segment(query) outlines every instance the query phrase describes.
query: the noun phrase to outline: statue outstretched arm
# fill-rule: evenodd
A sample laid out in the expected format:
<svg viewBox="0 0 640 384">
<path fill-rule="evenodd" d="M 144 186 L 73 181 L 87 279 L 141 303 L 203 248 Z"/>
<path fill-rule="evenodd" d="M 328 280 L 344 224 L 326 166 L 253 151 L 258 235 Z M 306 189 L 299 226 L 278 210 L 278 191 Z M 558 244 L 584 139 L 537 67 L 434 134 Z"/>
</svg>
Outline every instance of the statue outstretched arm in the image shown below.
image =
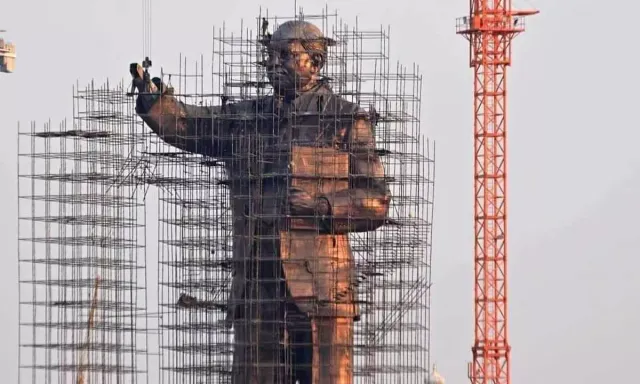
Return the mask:
<svg viewBox="0 0 640 384">
<path fill-rule="evenodd" d="M 375 148 L 375 142 L 371 125 L 367 119 L 362 118 L 356 120 L 346 138 L 348 142 L 350 175 L 349 188 L 344 190 L 339 190 L 332 194 L 323 196 L 329 203 L 329 208 L 331 225 L 333 233 L 372 231 L 382 226 L 387 218 L 390 200 L 390 195 L 383 167 Z"/>
<path fill-rule="evenodd" d="M 229 125 L 223 120 L 219 118 L 223 111 L 221 106 L 199 106 L 186 104 L 178 100 L 165 86 L 156 79 L 159 86 L 150 88 L 145 85 L 139 87 L 145 87 L 138 95 L 136 102 L 136 112 L 151 130 L 167 143 L 173 146 L 186 151 L 216 157 L 223 156 L 227 146 L 226 142 Z"/>
</svg>

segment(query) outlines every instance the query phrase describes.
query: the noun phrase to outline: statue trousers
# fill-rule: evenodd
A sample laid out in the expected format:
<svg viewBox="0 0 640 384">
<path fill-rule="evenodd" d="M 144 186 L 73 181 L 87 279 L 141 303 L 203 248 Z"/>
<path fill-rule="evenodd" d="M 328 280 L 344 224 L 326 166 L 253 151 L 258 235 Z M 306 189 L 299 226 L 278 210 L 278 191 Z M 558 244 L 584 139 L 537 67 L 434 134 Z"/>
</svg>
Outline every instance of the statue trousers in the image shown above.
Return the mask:
<svg viewBox="0 0 640 384">
<path fill-rule="evenodd" d="M 248 273 L 244 301 L 234 321 L 234 350 L 232 375 L 234 384 L 353 384 L 353 319 L 344 317 L 310 317 L 300 311 L 295 304 L 293 298 L 289 297 L 285 282 L 281 277 L 281 267 L 276 257 L 272 257 L 270 262 L 260 262 L 261 274 Z M 269 270 L 278 273 L 268 273 Z"/>
</svg>

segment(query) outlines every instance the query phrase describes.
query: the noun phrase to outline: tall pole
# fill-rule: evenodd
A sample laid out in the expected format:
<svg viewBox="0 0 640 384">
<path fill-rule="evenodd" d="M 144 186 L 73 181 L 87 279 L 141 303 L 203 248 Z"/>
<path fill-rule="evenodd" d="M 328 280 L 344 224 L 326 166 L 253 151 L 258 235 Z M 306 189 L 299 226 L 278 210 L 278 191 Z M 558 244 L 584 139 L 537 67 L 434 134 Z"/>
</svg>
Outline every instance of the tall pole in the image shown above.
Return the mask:
<svg viewBox="0 0 640 384">
<path fill-rule="evenodd" d="M 470 0 L 470 11 L 468 16 L 458 19 L 456 27 L 457 33 L 466 37 L 470 44 L 470 66 L 474 71 L 474 231 L 475 238 L 474 251 L 474 276 L 475 320 L 474 343 L 472 350 L 473 359 L 469 366 L 468 374 L 472 384 L 510 384 L 510 346 L 508 341 L 507 266 L 507 68 L 511 63 L 511 42 L 517 34 L 524 31 L 524 16 L 537 14 L 536 10 L 512 11 L 510 0 Z"/>
</svg>

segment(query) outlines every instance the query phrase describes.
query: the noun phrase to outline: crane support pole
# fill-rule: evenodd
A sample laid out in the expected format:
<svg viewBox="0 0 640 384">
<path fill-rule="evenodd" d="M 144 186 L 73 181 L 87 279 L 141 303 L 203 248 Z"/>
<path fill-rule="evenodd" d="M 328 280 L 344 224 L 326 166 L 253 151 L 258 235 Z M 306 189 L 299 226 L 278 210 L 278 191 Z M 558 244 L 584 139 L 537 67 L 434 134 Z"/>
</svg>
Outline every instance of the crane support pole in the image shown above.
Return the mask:
<svg viewBox="0 0 640 384">
<path fill-rule="evenodd" d="M 508 339 L 507 249 L 507 68 L 511 63 L 511 42 L 517 34 L 524 31 L 524 17 L 538 13 L 534 11 L 511 11 L 511 0 L 471 0 L 469 16 L 458 19 L 456 32 L 468 38 L 470 50 L 470 66 L 474 71 L 474 122 L 473 127 L 474 139 L 474 308 L 475 325 L 472 352 L 473 359 L 469 366 L 469 377 L 472 384 L 510 384 L 510 345 Z"/>
<path fill-rule="evenodd" d="M 85 374 L 87 367 L 89 364 L 88 359 L 89 351 L 91 340 L 91 331 L 94 326 L 95 317 L 95 313 L 97 309 L 98 299 L 98 290 L 100 282 L 100 276 L 96 276 L 94 284 L 93 292 L 89 314 L 87 324 L 86 342 L 84 348 L 80 357 L 80 363 L 78 369 L 76 384 L 85 384 L 86 382 Z"/>
</svg>

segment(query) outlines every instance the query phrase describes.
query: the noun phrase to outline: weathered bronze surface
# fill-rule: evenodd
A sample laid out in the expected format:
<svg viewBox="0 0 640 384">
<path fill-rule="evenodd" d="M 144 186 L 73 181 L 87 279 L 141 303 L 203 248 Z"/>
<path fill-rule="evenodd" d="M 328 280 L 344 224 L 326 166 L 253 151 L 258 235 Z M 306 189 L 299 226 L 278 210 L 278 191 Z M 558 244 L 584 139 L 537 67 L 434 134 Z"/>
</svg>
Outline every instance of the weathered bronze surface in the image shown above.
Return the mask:
<svg viewBox="0 0 640 384">
<path fill-rule="evenodd" d="M 227 307 L 227 321 L 234 329 L 233 383 L 239 384 L 350 384 L 353 380 L 353 323 L 360 315 L 355 296 L 354 262 L 348 239 L 348 233 L 375 230 L 385 222 L 390 199 L 381 163 L 376 153 L 371 124 L 366 113 L 356 105 L 338 97 L 320 76 L 328 43 L 318 28 L 307 22 L 293 21 L 282 24 L 268 42 L 269 54 L 267 70 L 275 95 L 213 107 L 194 106 L 181 103 L 161 84 L 154 95 L 148 81 L 138 79 L 133 82 L 141 93 L 137 101 L 137 111 L 149 127 L 166 142 L 184 150 L 213 157 L 224 163 L 233 213 L 233 279 Z"/>
</svg>

